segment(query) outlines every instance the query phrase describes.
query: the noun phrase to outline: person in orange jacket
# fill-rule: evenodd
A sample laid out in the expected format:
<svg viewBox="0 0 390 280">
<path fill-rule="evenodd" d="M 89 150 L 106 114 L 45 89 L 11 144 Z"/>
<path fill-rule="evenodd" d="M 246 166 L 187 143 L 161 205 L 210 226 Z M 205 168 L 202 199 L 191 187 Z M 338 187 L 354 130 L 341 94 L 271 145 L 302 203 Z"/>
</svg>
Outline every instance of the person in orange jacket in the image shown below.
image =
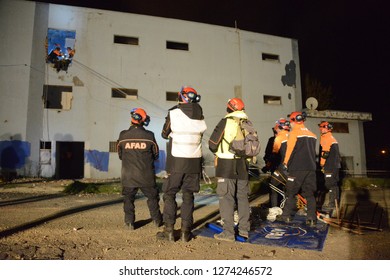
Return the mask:
<svg viewBox="0 0 390 280">
<path fill-rule="evenodd" d="M 341 167 L 341 159 L 340 155 L 338 142 L 332 134 L 333 125 L 326 121 L 323 121 L 319 124 L 318 124 L 321 135 L 320 140 L 319 152 L 320 158 L 319 156 L 321 170 L 324 175 L 325 186 L 328 191 L 329 196 L 329 200 L 328 205 L 323 206 L 322 210 L 331 214 L 335 208 L 339 200 L 339 188 L 338 184 L 339 180 L 339 171 Z"/>
<path fill-rule="evenodd" d="M 279 169 L 287 177 L 286 190 L 286 202 L 283 210 L 283 214 L 276 218 L 277 221 L 291 222 L 294 218 L 296 206 L 296 195 L 301 191 L 302 196 L 307 200 L 307 210 L 306 225 L 313 227 L 317 225 L 316 204 L 315 193 L 317 189 L 316 166 L 316 143 L 317 139 L 316 135 L 307 128 L 304 124 L 307 115 L 303 112 L 293 112 L 289 115 L 291 128 L 288 136 L 286 153 L 284 158 L 283 163 Z"/>
<path fill-rule="evenodd" d="M 290 130 L 290 122 L 283 118 L 280 118 L 276 123 L 274 129 L 276 132 L 276 136 L 273 144 L 271 158 L 272 165 L 271 170 L 273 170 L 271 176 L 270 184 L 278 188 L 282 183 L 284 179 L 279 179 L 279 175 L 277 169 L 282 162 L 284 158 L 286 151 L 287 146 L 288 134 Z M 271 188 L 270 199 L 270 207 L 281 207 L 281 200 L 278 192 Z"/>
</svg>

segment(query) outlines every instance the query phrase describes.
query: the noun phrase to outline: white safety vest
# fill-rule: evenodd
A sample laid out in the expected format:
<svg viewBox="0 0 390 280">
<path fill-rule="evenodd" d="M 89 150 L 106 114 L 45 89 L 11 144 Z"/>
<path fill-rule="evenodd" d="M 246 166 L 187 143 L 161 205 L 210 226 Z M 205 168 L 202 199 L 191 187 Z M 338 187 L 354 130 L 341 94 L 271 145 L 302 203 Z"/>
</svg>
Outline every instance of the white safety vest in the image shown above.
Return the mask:
<svg viewBox="0 0 390 280">
<path fill-rule="evenodd" d="M 171 152 L 174 157 L 193 158 L 199 158 L 202 156 L 201 143 L 203 133 L 207 128 L 206 124 L 204 120 L 197 120 L 191 119 L 179 109 L 175 109 L 170 111 L 171 128 L 171 132 L 170 136 L 172 139 L 172 150 Z"/>
</svg>

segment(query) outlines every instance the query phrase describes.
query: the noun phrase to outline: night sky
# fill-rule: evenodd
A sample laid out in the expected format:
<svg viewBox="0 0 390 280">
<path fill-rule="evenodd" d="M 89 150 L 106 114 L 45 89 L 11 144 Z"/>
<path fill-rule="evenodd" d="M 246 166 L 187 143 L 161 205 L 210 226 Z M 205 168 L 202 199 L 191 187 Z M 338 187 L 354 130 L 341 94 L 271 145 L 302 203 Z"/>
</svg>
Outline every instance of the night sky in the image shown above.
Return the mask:
<svg viewBox="0 0 390 280">
<path fill-rule="evenodd" d="M 388 121 L 389 93 L 389 81 L 387 68 L 390 62 L 390 14 L 385 0 L 356 1 L 337 0 L 333 1 L 315 0 L 259 0 L 255 1 L 235 0 L 214 1 L 210 0 L 169 0 L 165 1 L 135 0 L 107 0 L 103 1 L 73 0 L 54 0 L 45 2 L 118 11 L 186 20 L 231 27 L 234 27 L 236 21 L 238 29 L 298 39 L 302 86 L 306 73 L 318 80 L 326 87 L 331 86 L 334 98 L 331 108 L 335 110 L 370 112 L 373 116 L 373 121 L 365 123 L 365 133 L 367 160 L 367 169 L 375 169 L 390 170 L 389 151 L 390 153 L 389 129 L 386 125 Z M 382 149 L 388 151 L 386 156 L 379 154 Z"/>
</svg>

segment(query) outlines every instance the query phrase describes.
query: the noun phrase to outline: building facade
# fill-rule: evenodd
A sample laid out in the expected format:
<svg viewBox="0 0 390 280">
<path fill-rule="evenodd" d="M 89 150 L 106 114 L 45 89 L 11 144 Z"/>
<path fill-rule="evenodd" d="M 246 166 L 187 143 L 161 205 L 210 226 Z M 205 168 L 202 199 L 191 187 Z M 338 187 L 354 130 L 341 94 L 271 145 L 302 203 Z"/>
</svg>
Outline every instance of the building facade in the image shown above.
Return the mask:
<svg viewBox="0 0 390 280">
<path fill-rule="evenodd" d="M 11 172 L 23 176 L 36 176 L 62 178 L 120 178 L 120 161 L 116 153 L 116 141 L 120 131 L 130 126 L 130 109 L 137 107 L 143 107 L 152 118 L 148 128 L 154 132 L 161 151 L 161 157 L 156 164 L 158 173 L 165 169 L 166 142 L 160 135 L 167 111 L 176 104 L 177 93 L 182 86 L 192 86 L 199 92 L 208 128 L 204 135 L 204 153 L 207 174 L 213 175 L 213 156 L 208 150 L 207 141 L 214 127 L 225 114 L 227 99 L 234 97 L 241 97 L 246 105 L 246 111 L 257 129 L 264 148 L 272 132 L 271 128 L 277 119 L 302 108 L 298 47 L 297 40 L 245 31 L 233 28 L 179 20 L 102 10 L 18 0 L 2 0 L 0 4 L 1 40 L 0 74 L 0 145 L 1 167 L 3 173 Z M 364 137 L 360 120 L 349 120 L 356 123 L 357 129 L 351 130 L 348 136 L 359 149 L 346 149 L 347 156 L 359 159 L 361 170 L 365 170 L 365 154 L 361 149 Z M 57 47 L 62 54 L 51 56 Z M 259 165 L 264 164 L 260 153 Z M 68 46 L 74 55 L 68 55 Z"/>
</svg>

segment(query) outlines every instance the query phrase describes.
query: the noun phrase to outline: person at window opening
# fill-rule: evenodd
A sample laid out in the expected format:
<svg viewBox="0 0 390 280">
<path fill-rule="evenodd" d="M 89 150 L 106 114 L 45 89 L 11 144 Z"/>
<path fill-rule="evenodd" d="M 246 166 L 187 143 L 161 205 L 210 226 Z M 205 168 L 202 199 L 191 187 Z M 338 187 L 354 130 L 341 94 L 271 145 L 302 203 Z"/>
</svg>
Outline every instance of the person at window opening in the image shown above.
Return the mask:
<svg viewBox="0 0 390 280">
<path fill-rule="evenodd" d="M 217 182 L 217 194 L 219 198 L 219 209 L 223 225 L 223 231 L 214 235 L 214 239 L 226 241 L 235 242 L 236 236 L 234 217 L 235 208 L 237 205 L 238 215 L 238 235 L 248 240 L 250 227 L 250 209 L 248 196 L 249 194 L 249 161 L 244 157 L 238 157 L 229 150 L 229 146 L 237 134 L 239 123 L 235 121 L 235 118 L 242 119 L 249 119 L 245 111 L 244 102 L 239 98 L 233 98 L 228 100 L 226 109 L 227 113 L 223 119 L 218 123 L 209 139 L 220 139 L 218 147 L 215 153 L 215 162 Z M 209 142 L 209 147 L 213 144 Z"/>
<path fill-rule="evenodd" d="M 332 124 L 326 121 L 322 121 L 318 126 L 321 134 L 320 139 L 319 153 L 320 157 L 319 156 L 321 171 L 324 176 L 325 187 L 328 191 L 328 205 L 324 205 L 322 208 L 323 211 L 328 212 L 332 216 L 336 206 L 339 202 L 339 171 L 341 167 L 341 159 L 340 155 L 338 142 L 332 134 L 333 126 Z"/>
<path fill-rule="evenodd" d="M 48 56 L 48 60 L 50 63 L 54 63 L 55 64 L 59 61 L 61 56 L 62 56 L 61 47 L 57 45 L 49 54 Z"/>
<path fill-rule="evenodd" d="M 290 121 L 291 129 L 288 136 L 286 152 L 280 170 L 287 179 L 286 187 L 286 201 L 282 215 L 277 216 L 276 220 L 289 223 L 293 220 L 296 209 L 296 195 L 301 191 L 302 196 L 307 200 L 307 211 L 306 224 L 311 227 L 315 227 L 317 223 L 316 206 L 315 193 L 317 189 L 316 168 L 316 143 L 317 139 L 316 135 L 309 130 L 305 125 L 306 115 L 304 112 L 293 112 L 288 116 Z"/>
<path fill-rule="evenodd" d="M 72 60 L 73 56 L 74 58 L 75 50 L 70 47 L 67 47 L 67 59 Z"/>
<path fill-rule="evenodd" d="M 193 237 L 192 233 L 194 204 L 194 193 L 198 192 L 200 188 L 200 181 L 202 170 L 202 140 L 203 134 L 207 127 L 204 119 L 202 107 L 199 104 L 201 97 L 193 87 L 183 87 L 178 94 L 178 104 L 169 110 L 161 134 L 164 139 L 169 139 L 166 169 L 168 173 L 168 177 L 163 185 L 163 193 L 164 206 L 163 211 L 164 231 L 157 233 L 157 238 L 171 241 L 175 241 L 174 232 L 174 227 L 176 220 L 177 205 L 176 200 L 176 194 L 181 190 L 182 194 L 181 217 L 181 241 L 186 242 L 190 241 Z"/>
<path fill-rule="evenodd" d="M 156 184 L 155 175 L 155 170 L 154 161 L 158 159 L 159 155 L 159 148 L 155 139 L 154 133 L 144 128 L 150 123 L 150 118 L 142 108 L 135 108 L 131 110 L 131 125 L 129 129 L 121 131 L 117 143 L 117 149 L 119 157 L 122 162 L 121 174 L 122 194 L 124 198 L 124 215 L 125 227 L 130 230 L 134 230 L 136 218 L 134 200 L 139 189 L 147 197 L 147 203 L 150 214 L 156 227 L 162 226 L 162 215 L 160 211 L 159 200 L 159 192 Z"/>
</svg>

